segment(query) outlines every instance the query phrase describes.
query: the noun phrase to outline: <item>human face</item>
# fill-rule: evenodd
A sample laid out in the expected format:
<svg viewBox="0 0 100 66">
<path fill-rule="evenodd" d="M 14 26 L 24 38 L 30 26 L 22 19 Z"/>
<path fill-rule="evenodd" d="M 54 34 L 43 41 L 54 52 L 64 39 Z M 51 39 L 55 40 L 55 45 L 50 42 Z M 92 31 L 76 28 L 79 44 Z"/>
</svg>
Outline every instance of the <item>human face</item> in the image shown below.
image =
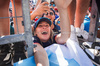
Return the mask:
<svg viewBox="0 0 100 66">
<path fill-rule="evenodd" d="M 43 21 L 44 22 L 39 23 L 37 27 L 36 28 L 35 32 L 38 38 L 43 42 L 47 42 L 49 40 L 50 36 L 50 32 L 51 28 L 49 24 L 47 22 Z"/>
<path fill-rule="evenodd" d="M 45 14 L 45 15 L 43 16 L 48 18 L 53 22 L 55 18 L 54 12 L 51 10 L 49 11 L 47 11 L 49 12 Z"/>
</svg>

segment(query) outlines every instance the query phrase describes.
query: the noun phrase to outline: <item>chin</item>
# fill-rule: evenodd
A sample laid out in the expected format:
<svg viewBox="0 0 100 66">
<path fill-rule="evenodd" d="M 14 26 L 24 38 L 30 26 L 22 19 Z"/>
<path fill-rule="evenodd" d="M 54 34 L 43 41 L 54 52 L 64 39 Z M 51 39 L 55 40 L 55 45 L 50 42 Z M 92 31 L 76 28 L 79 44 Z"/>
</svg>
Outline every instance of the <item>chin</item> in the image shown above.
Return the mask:
<svg viewBox="0 0 100 66">
<path fill-rule="evenodd" d="M 49 40 L 49 37 L 43 37 L 42 40 L 45 41 Z"/>
<path fill-rule="evenodd" d="M 43 40 L 47 41 L 49 38 L 44 37 Z"/>
</svg>

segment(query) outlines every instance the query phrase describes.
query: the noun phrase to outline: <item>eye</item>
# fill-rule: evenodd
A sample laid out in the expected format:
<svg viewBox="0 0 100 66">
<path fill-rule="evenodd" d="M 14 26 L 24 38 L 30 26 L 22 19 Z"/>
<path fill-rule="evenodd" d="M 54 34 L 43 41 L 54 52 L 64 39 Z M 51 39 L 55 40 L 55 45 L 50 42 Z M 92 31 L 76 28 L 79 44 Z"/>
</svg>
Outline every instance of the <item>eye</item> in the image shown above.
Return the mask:
<svg viewBox="0 0 100 66">
<path fill-rule="evenodd" d="M 53 15 L 53 12 L 50 12 L 50 15 Z"/>
<path fill-rule="evenodd" d="M 42 27 L 42 25 L 38 25 L 38 27 Z"/>
<path fill-rule="evenodd" d="M 55 4 L 53 4 L 53 7 L 55 7 Z"/>
<path fill-rule="evenodd" d="M 47 27 L 49 27 L 49 25 L 44 25 Z"/>
</svg>

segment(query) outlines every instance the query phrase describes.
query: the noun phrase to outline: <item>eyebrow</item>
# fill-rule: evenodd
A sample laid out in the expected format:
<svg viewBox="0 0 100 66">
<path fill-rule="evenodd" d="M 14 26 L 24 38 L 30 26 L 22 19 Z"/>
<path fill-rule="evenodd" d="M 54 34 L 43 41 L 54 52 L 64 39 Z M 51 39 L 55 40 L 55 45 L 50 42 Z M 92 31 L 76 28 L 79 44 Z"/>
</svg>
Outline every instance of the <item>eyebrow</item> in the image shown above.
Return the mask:
<svg viewBox="0 0 100 66">
<path fill-rule="evenodd" d="M 37 25 L 42 24 L 44 24 L 42 22 Z M 49 24 L 47 22 L 44 23 Z"/>
</svg>

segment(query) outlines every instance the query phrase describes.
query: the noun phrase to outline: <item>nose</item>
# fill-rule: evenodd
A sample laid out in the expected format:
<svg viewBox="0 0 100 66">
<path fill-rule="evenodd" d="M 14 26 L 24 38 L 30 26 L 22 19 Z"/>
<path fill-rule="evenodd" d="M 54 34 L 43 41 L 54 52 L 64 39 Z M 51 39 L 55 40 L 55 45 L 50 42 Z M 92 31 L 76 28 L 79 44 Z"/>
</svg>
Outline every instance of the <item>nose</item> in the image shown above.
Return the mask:
<svg viewBox="0 0 100 66">
<path fill-rule="evenodd" d="M 51 16 L 49 13 L 48 16 Z"/>
<path fill-rule="evenodd" d="M 43 26 L 43 29 L 46 29 L 46 26 Z"/>
<path fill-rule="evenodd" d="M 49 16 L 51 16 L 49 12 L 48 15 Z"/>
</svg>

